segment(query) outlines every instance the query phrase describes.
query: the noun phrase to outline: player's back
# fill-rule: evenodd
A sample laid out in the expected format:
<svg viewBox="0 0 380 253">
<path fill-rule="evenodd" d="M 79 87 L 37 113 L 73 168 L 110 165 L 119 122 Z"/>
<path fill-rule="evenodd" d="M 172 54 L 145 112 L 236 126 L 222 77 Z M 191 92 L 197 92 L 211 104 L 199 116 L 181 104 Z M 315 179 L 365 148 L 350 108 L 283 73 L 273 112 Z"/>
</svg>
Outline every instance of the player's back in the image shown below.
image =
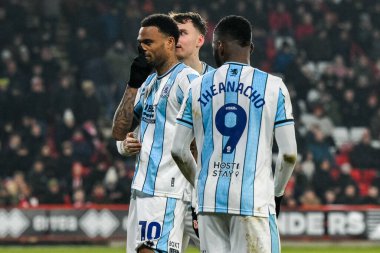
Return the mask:
<svg viewBox="0 0 380 253">
<path fill-rule="evenodd" d="M 197 79 L 191 85 L 192 116 L 195 134 L 199 152 L 197 186 L 199 211 L 247 215 L 268 216 L 269 209 L 272 209 L 274 196 L 274 186 L 271 166 L 272 158 L 272 141 L 274 127 L 293 123 L 291 112 L 291 106 L 287 90 L 281 79 L 247 65 L 229 62 Z"/>
</svg>

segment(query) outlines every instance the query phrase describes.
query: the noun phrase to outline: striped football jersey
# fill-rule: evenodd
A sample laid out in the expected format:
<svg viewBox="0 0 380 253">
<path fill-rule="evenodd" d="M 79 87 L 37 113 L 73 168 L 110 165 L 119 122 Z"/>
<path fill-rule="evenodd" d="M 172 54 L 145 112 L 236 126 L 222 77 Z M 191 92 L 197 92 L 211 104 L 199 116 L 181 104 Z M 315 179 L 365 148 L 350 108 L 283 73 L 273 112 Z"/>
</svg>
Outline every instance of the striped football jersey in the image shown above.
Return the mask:
<svg viewBox="0 0 380 253">
<path fill-rule="evenodd" d="M 274 180 L 271 166 L 272 160 L 272 147 L 274 128 L 294 123 L 291 103 L 288 91 L 281 79 L 247 65 L 233 62 L 228 62 L 217 69 L 195 79 L 187 91 L 179 114 L 177 118 L 177 123 L 193 129 L 198 151 L 197 172 L 196 186 L 199 212 L 209 212 L 259 216 L 268 217 L 269 213 L 274 213 Z"/>
<path fill-rule="evenodd" d="M 203 75 L 215 69 L 216 68 L 214 68 L 206 63 L 205 62 L 201 62 L 202 64 L 202 71 L 201 75 Z"/>
<path fill-rule="evenodd" d="M 134 114 L 137 121 L 140 122 L 138 135 L 137 137 L 142 144 L 140 152 L 136 162 L 135 173 L 132 184 L 132 189 L 138 190 L 150 195 L 177 198 L 183 198 L 184 190 L 189 187 L 188 182 L 183 175 L 172 158 L 170 149 L 172 143 L 176 117 L 178 113 L 184 98 L 184 93 L 187 89 L 191 81 L 200 75 L 196 71 L 182 63 L 178 63 L 163 75 L 158 77 L 156 73 L 149 76 L 142 86 L 138 91 L 135 101 Z"/>
</svg>

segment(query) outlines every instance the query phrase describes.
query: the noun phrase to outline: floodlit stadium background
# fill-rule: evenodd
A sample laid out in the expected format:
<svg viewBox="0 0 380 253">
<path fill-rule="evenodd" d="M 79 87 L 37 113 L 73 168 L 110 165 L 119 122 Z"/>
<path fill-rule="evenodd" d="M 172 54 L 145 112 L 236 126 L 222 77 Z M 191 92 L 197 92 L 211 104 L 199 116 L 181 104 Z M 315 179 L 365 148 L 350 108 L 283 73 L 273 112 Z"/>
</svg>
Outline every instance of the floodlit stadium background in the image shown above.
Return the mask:
<svg viewBox="0 0 380 253">
<path fill-rule="evenodd" d="M 247 18 L 253 23 L 255 49 L 252 59 L 253 66 L 283 77 L 292 97 L 300 158 L 287 189 L 279 225 L 284 241 L 316 241 L 357 240 L 375 243 L 380 240 L 380 108 L 379 104 L 380 78 L 380 2 L 375 0 L 303 0 L 298 1 L 250 0 L 243 1 L 157 0 L 0 0 L 0 243 L 106 243 L 125 240 L 126 222 L 134 160 L 118 156 L 110 131 L 112 116 L 123 93 L 131 62 L 136 54 L 136 39 L 141 19 L 151 13 L 175 11 L 197 11 L 208 20 L 208 33 L 200 58 L 214 66 L 211 47 L 212 30 L 218 20 L 225 15 L 238 14 Z"/>
</svg>

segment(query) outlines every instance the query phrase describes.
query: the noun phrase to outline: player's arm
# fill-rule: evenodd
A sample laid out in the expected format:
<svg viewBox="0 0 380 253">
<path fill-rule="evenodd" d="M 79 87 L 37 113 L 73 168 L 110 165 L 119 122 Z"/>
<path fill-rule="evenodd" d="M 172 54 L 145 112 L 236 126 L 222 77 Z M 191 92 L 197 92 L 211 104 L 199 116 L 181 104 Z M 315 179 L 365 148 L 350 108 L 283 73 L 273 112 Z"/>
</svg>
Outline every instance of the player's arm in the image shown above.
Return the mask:
<svg viewBox="0 0 380 253">
<path fill-rule="evenodd" d="M 125 139 L 128 132 L 132 130 L 134 125 L 136 125 L 136 121 L 133 125 L 134 118 L 133 113 L 134 103 L 138 90 L 139 89 L 127 86 L 124 93 L 123 97 L 114 115 L 112 129 L 112 135 L 116 140 L 121 141 Z"/>
<path fill-rule="evenodd" d="M 190 145 L 194 139 L 193 125 L 192 112 L 192 91 L 190 87 L 188 87 L 185 97 L 178 101 L 182 103 L 181 108 L 177 117 L 177 122 L 174 135 L 171 152 L 173 158 L 176 163 L 187 180 L 194 186 L 196 171 L 196 162 L 194 158 L 190 149 Z"/>
<path fill-rule="evenodd" d="M 183 174 L 188 181 L 194 186 L 196 173 L 196 162 L 192 154 L 190 149 L 190 145 L 194 138 L 193 131 L 192 129 L 187 127 L 180 124 L 176 124 L 174 137 L 171 152 L 173 158 Z"/>
<path fill-rule="evenodd" d="M 136 97 L 138 93 L 138 90 L 152 71 L 152 67 L 148 64 L 146 60 L 143 52 L 141 48 L 139 48 L 139 54 L 132 63 L 131 68 L 130 79 L 126 88 L 122 99 L 114 115 L 112 129 L 112 136 L 117 140 L 121 141 L 125 139 L 128 132 L 130 132 L 138 125 L 138 121 L 134 119 L 134 108 Z"/>
<path fill-rule="evenodd" d="M 279 153 L 276 164 L 275 177 L 274 179 L 275 187 L 276 214 L 278 217 L 280 210 L 280 206 L 282 198 L 283 197 L 285 188 L 293 171 L 297 158 L 297 149 L 294 125 L 294 121 L 292 113 L 292 107 L 290 98 L 289 93 L 286 87 L 282 81 L 281 82 L 278 97 L 277 109 L 275 121 L 275 137 L 277 144 L 279 148 Z"/>
<path fill-rule="evenodd" d="M 275 136 L 279 151 L 278 157 L 276 162 L 275 177 L 275 197 L 279 197 L 283 196 L 286 185 L 290 178 L 294 168 L 297 158 L 297 147 L 296 142 L 294 124 L 289 124 L 275 129 Z"/>
<path fill-rule="evenodd" d="M 186 75 L 181 79 L 177 88 L 177 90 L 176 94 L 178 103 L 181 105 L 183 104 L 184 94 L 183 90 L 184 91 L 188 90 L 189 87 L 191 82 L 200 75 L 196 74 L 198 73 L 191 73 Z M 196 143 L 195 139 L 191 142 L 190 147 L 190 149 L 193 156 L 196 161 L 197 161 L 198 157 L 198 155 Z"/>
</svg>

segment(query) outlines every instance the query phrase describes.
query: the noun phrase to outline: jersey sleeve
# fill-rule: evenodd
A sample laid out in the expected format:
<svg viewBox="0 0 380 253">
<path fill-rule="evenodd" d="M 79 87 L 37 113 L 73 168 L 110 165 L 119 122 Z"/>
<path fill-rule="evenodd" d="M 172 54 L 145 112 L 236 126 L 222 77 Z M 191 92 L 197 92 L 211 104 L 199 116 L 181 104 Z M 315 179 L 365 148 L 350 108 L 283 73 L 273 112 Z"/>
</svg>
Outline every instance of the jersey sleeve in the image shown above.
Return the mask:
<svg viewBox="0 0 380 253">
<path fill-rule="evenodd" d="M 142 115 L 144 100 L 146 91 L 149 84 L 152 80 L 156 74 L 153 74 L 149 76 L 148 77 L 141 87 L 139 88 L 135 99 L 134 106 L 134 116 L 136 120 L 140 121 Z"/>
<path fill-rule="evenodd" d="M 185 75 L 181 78 L 181 79 L 178 86 L 177 87 L 176 94 L 177 102 L 181 105 L 182 105 L 184 97 L 184 92 L 187 91 L 188 88 L 190 84 L 195 78 L 200 76 L 194 73 L 189 73 Z"/>
<path fill-rule="evenodd" d="M 187 90 L 187 91 L 184 98 L 184 102 L 183 102 L 176 121 L 177 123 L 189 128 L 193 128 L 192 108 L 192 91 L 190 86 Z"/>
<path fill-rule="evenodd" d="M 286 125 L 293 124 L 294 124 L 294 120 L 293 116 L 292 107 L 290 96 L 288 91 L 284 83 L 281 80 L 281 84 L 279 88 L 277 104 L 277 108 L 275 120 L 274 125 L 275 128 Z"/>
</svg>

